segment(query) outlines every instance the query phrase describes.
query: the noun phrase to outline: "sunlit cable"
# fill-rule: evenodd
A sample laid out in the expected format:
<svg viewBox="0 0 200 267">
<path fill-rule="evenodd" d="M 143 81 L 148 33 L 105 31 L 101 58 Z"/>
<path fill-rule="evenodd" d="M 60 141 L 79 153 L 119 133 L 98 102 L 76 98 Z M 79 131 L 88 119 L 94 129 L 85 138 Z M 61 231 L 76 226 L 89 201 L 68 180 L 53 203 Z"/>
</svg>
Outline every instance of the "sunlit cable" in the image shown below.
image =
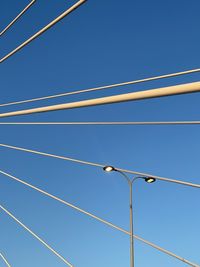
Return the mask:
<svg viewBox="0 0 200 267">
<path fill-rule="evenodd" d="M 174 77 L 183 75 L 195 73 L 200 72 L 200 68 L 196 68 L 198 69 L 194 69 L 180 72 L 163 75 L 147 78 L 125 82 L 108 85 L 97 87 L 86 89 L 69 92 L 62 93 L 58 94 L 41 97 L 24 100 L 0 104 L 0 107 L 8 106 L 13 105 L 21 104 L 26 103 L 33 102 L 50 99 L 61 97 L 65 96 L 78 94 L 83 93 L 96 91 L 105 89 L 109 89 L 117 87 L 122 86 L 137 84 L 139 83 L 152 81 L 161 79 Z"/>
<path fill-rule="evenodd" d="M 17 15 L 1 32 L 0 31 L 0 36 L 2 36 L 15 22 L 29 9 L 36 1 L 37 0 L 33 0 Z"/>
<path fill-rule="evenodd" d="M 53 105 L 21 110 L 13 111 L 10 112 L 0 113 L 0 118 L 10 117 L 17 116 L 34 114 L 39 113 L 58 111 L 72 109 L 91 107 L 102 105 L 113 104 L 121 103 L 126 102 L 143 100 L 155 98 L 166 97 L 177 95 L 188 94 L 200 92 L 200 82 L 192 82 L 194 83 L 180 84 L 172 86 L 158 88 L 147 90 L 140 91 L 129 93 L 113 95 L 104 97 L 96 98 L 92 98 L 84 100 Z"/>
<path fill-rule="evenodd" d="M 27 152 L 34 154 L 42 155 L 45 156 L 60 159 L 77 163 L 91 166 L 103 168 L 106 164 L 101 164 L 88 161 L 84 161 L 82 160 L 76 159 L 69 157 L 61 156 L 53 154 L 42 152 L 24 148 L 13 146 L 5 144 L 0 144 L 0 147 L 4 147 L 16 150 Z M 187 186 L 195 187 L 196 188 L 200 188 L 200 185 L 188 182 L 183 181 L 154 175 L 148 173 L 144 173 L 130 170 L 123 169 L 121 168 L 115 167 L 115 169 L 126 173 L 130 173 L 130 174 L 143 176 L 148 177 L 152 177 L 158 180 L 170 182 L 179 184 Z"/>
<path fill-rule="evenodd" d="M 4 57 L 0 59 L 0 63 L 4 62 L 7 59 L 20 50 L 35 39 L 49 29 L 54 25 L 76 9 L 81 5 L 87 1 L 88 0 L 79 0 L 78 2 L 68 9 L 63 13 L 44 27 L 39 31 L 24 42 L 20 45 L 5 56 Z"/>
</svg>

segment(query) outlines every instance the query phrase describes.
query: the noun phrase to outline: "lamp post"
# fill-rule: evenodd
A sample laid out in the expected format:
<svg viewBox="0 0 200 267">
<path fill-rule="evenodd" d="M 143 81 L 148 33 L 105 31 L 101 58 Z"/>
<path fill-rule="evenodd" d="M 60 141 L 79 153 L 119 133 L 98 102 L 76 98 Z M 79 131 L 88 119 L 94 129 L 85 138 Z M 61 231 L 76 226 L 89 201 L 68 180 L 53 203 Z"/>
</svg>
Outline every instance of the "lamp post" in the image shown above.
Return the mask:
<svg viewBox="0 0 200 267">
<path fill-rule="evenodd" d="M 146 177 L 138 176 L 131 179 L 123 172 L 114 168 L 113 166 L 106 166 L 102 169 L 106 172 L 111 172 L 115 171 L 119 173 L 125 178 L 128 183 L 129 187 L 129 211 L 130 229 L 130 267 L 134 267 L 134 249 L 133 226 L 133 193 L 132 195 L 133 189 L 133 184 L 135 180 L 139 179 L 143 179 L 148 183 L 152 183 L 156 181 L 156 179 L 151 177 Z"/>
</svg>

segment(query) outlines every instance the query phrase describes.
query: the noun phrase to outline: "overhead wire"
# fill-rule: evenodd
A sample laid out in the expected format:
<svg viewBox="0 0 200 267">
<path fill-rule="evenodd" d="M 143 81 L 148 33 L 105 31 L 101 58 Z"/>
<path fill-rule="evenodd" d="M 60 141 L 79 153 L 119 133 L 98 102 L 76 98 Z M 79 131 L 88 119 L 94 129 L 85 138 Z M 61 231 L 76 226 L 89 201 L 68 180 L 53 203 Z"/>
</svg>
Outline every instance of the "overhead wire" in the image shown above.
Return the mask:
<svg viewBox="0 0 200 267">
<path fill-rule="evenodd" d="M 125 82 L 108 85 L 86 89 L 69 92 L 62 93 L 58 94 L 40 97 L 24 100 L 12 102 L 4 103 L 0 104 L 0 107 L 15 105 L 33 102 L 50 99 L 67 96 L 96 91 L 107 89 L 111 89 L 117 87 L 123 86 L 136 84 L 146 82 L 153 81 L 161 79 L 169 78 L 174 77 L 200 72 L 200 68 L 195 69 L 179 72 L 169 74 L 151 77 L 142 79 Z"/>
<path fill-rule="evenodd" d="M 62 256 L 48 244 L 41 238 L 28 227 L 24 224 L 18 219 L 9 211 L 4 207 L 1 205 L 0 204 L 0 209 L 3 211 L 10 217 L 18 224 L 28 232 L 34 237 L 41 243 L 49 250 L 61 260 L 68 266 L 73 267 L 73 265 Z"/>
<path fill-rule="evenodd" d="M 0 144 L 0 147 L 8 148 L 10 149 L 27 152 L 33 154 L 41 155 L 43 156 L 55 158 L 64 160 L 77 163 L 101 168 L 105 167 L 105 164 L 101 164 L 89 161 L 86 161 L 69 157 L 61 156 L 53 154 L 43 152 L 29 149 L 5 144 Z M 173 179 L 165 177 L 158 176 L 147 173 L 140 172 L 129 170 L 124 169 L 116 167 L 115 168 L 116 170 L 127 173 L 135 175 L 137 175 L 145 177 L 151 177 L 161 181 L 165 181 L 173 183 L 182 184 L 180 185 L 188 186 L 196 188 L 200 188 L 200 185 L 189 182 Z"/>
<path fill-rule="evenodd" d="M 48 24 L 24 42 L 9 53 L 2 58 L 0 59 L 0 63 L 4 62 L 7 59 L 20 50 L 31 42 L 45 32 L 53 26 L 58 22 L 68 15 L 80 6 L 88 0 L 80 0 L 77 2 L 72 6 L 55 19 Z"/>
<path fill-rule="evenodd" d="M 2 253 L 0 251 L 0 258 L 3 260 L 7 267 L 11 267 L 11 266 L 8 261 Z"/>
<path fill-rule="evenodd" d="M 0 122 L 0 125 L 48 125 L 89 125 L 87 126 L 96 125 L 104 126 L 121 125 L 127 126 L 132 125 L 199 125 L 200 123 L 200 121 L 101 121 L 75 122 L 44 122 L 40 121 L 42 122 Z"/>
<path fill-rule="evenodd" d="M 130 235 L 130 232 L 127 231 L 99 217 L 80 208 L 62 199 L 55 196 L 33 185 L 18 178 L 17 177 L 10 174 L 1 170 L 0 169 L 0 173 L 28 187 L 53 199 L 82 213 L 96 220 L 124 233 L 128 235 Z M 181 261 L 191 266 L 195 267 L 199 267 L 199 265 L 197 265 L 186 259 L 177 255 L 176 254 L 161 247 L 136 235 L 133 235 L 134 238 L 158 250 L 164 253 Z"/>
<path fill-rule="evenodd" d="M 1 36 L 10 28 L 11 28 L 12 25 L 26 12 L 36 1 L 37 0 L 33 0 L 17 15 L 1 32 L 0 31 L 0 36 Z"/>
<path fill-rule="evenodd" d="M 0 118 L 10 117 L 24 115 L 54 111 L 71 109 L 87 107 L 102 105 L 112 104 L 131 101 L 142 100 L 154 98 L 170 96 L 175 95 L 194 93 L 200 92 L 200 82 L 193 82 L 193 83 L 174 85 L 176 86 L 171 86 L 160 88 L 135 92 L 131 93 L 121 94 L 104 97 L 89 99 L 80 101 L 64 103 L 65 104 L 60 104 L 35 108 L 15 111 L 10 112 L 0 113 Z"/>
</svg>

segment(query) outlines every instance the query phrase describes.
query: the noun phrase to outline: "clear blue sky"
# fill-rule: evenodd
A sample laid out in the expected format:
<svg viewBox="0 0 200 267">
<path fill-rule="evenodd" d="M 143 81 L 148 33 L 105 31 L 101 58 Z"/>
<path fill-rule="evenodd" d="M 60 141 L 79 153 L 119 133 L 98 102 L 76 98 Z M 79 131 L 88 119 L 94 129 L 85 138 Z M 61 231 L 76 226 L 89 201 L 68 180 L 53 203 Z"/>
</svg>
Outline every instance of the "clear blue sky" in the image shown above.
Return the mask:
<svg viewBox="0 0 200 267">
<path fill-rule="evenodd" d="M 119 1 L 110 0 L 90 1 L 18 53 L 0 65 L 1 103 L 115 83 L 180 71 L 199 67 L 199 48 L 200 44 L 199 27 L 200 20 L 199 13 L 200 5 L 199 1 L 174 0 L 164 1 L 131 0 Z M 200 183 L 199 176 L 200 126 L 4 126 L 0 126 L 0 142 L 47 152 L 120 167 L 193 182 Z M 30 227 L 77 267 L 129 266 L 129 240 L 127 236 L 31 190 L 1 175 L 0 184 L 0 203 Z M 91 212 L 127 229 L 129 225 L 128 210 L 128 187 L 117 173 L 107 174 L 100 169 L 1 148 L 0 168 Z M 200 195 L 197 189 L 161 182 L 150 185 L 138 180 L 134 185 L 134 230 L 136 234 L 197 263 L 200 263 L 200 237 L 199 228 L 200 222 L 199 207 Z M 118 121 L 191 120 L 199 120 L 199 108 L 200 94 L 194 94 L 157 99 L 64 111 L 5 119 L 0 121 L 93 121 L 114 120 Z M 0 250 L 5 253 L 13 267 L 60 267 L 65 265 L 1 211 L 0 216 Z M 0 40 L 1 57 L 10 51 L 61 13 L 76 1 L 39 0 Z M 200 74 L 187 76 L 93 93 L 20 106 L 1 108 L 0 112 L 78 100 L 195 81 L 199 81 Z M 184 266 L 185 265 L 137 241 L 135 241 L 135 257 L 136 267 Z M 25 0 L 16 1 L 2 0 L 0 4 L 1 21 L 0 26 L 2 30 L 29 1 Z"/>
</svg>

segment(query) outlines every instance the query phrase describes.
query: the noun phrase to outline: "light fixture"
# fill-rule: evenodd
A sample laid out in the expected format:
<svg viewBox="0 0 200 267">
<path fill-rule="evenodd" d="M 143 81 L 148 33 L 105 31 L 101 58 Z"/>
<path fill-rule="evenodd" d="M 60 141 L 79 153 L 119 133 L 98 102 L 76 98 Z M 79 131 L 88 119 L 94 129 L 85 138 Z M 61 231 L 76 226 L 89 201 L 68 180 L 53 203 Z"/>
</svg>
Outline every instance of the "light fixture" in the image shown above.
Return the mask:
<svg viewBox="0 0 200 267">
<path fill-rule="evenodd" d="M 152 183 L 156 181 L 156 179 L 152 177 L 146 177 L 145 180 L 147 183 Z"/>
<path fill-rule="evenodd" d="M 107 172 L 111 172 L 116 170 L 115 169 L 113 166 L 107 166 L 103 167 L 103 170 Z"/>
</svg>

